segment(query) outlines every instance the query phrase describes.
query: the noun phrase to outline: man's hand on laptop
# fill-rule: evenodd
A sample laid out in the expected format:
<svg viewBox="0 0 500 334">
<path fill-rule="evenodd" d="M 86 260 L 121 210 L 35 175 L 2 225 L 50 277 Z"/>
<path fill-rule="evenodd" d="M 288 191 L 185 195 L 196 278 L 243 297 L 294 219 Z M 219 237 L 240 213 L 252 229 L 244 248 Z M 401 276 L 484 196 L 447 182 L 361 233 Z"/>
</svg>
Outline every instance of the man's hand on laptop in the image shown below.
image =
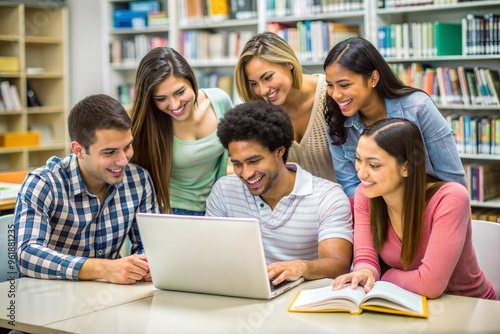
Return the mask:
<svg viewBox="0 0 500 334">
<path fill-rule="evenodd" d="M 290 281 L 294 281 L 302 277 L 304 272 L 308 268 L 304 261 L 300 260 L 291 260 L 293 261 L 280 262 L 276 262 L 271 264 L 267 266 L 268 274 L 269 279 L 273 279 L 272 280 L 273 285 L 277 285 L 286 280 Z"/>
</svg>

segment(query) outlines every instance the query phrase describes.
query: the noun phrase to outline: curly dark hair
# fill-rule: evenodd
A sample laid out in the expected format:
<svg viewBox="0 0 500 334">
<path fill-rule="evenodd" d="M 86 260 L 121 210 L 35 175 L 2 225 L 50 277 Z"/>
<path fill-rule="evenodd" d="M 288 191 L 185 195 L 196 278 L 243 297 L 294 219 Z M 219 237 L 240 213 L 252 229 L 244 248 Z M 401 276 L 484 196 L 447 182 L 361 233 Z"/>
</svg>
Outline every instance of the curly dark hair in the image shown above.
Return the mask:
<svg viewBox="0 0 500 334">
<path fill-rule="evenodd" d="M 229 143 L 236 141 L 257 141 L 272 152 L 281 146 L 285 147 L 285 152 L 283 156 L 283 161 L 287 162 L 288 152 L 294 140 L 293 127 L 289 115 L 280 107 L 260 100 L 258 101 L 251 101 L 240 104 L 228 110 L 224 117 L 219 123 L 217 134 L 222 144 L 227 150 Z"/>
</svg>

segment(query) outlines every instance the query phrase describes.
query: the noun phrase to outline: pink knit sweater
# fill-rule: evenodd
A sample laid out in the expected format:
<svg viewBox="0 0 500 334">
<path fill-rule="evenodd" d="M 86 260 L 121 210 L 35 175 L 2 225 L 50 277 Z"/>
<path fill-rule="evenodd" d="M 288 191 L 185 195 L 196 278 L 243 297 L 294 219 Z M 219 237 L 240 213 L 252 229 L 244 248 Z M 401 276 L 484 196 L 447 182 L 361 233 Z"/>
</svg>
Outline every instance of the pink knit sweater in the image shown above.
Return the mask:
<svg viewBox="0 0 500 334">
<path fill-rule="evenodd" d="M 478 264 L 471 238 L 471 221 L 469 197 L 466 188 L 456 182 L 448 182 L 439 189 L 429 202 L 424 215 L 420 245 L 414 262 L 409 269 L 404 270 L 400 261 L 402 245 L 389 222 L 388 236 L 380 255 L 384 262 L 391 268 L 380 278 L 380 267 L 378 263 L 378 256 L 373 247 L 372 236 L 369 223 L 369 200 L 362 192 L 360 184 L 355 192 L 354 269 L 369 268 L 375 273 L 375 279 L 391 282 L 410 291 L 432 298 L 438 298 L 442 293 L 490 299 L 498 299 L 491 284 L 485 277 Z"/>
</svg>

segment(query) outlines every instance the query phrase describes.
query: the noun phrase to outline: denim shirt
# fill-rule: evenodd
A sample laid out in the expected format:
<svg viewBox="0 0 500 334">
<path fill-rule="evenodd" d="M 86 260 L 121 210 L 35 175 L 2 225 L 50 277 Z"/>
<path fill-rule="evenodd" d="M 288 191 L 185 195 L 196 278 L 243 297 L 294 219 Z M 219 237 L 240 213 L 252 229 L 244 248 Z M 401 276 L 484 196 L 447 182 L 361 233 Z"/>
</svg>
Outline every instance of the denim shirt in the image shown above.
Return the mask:
<svg viewBox="0 0 500 334">
<path fill-rule="evenodd" d="M 422 133 L 426 149 L 425 155 L 426 173 L 443 181 L 456 181 L 465 186 L 466 182 L 465 173 L 454 140 L 452 130 L 429 96 L 422 92 L 416 92 L 398 99 L 385 99 L 387 118 L 404 118 L 417 125 Z M 358 112 L 351 117 L 347 118 L 344 124 L 347 132 L 347 138 L 345 143 L 339 146 L 329 145 L 338 183 L 342 185 L 348 197 L 353 198 L 356 187 L 360 182 L 355 169 L 355 152 L 360 135 L 366 127 Z M 330 144 L 332 138 L 328 134 Z"/>
</svg>

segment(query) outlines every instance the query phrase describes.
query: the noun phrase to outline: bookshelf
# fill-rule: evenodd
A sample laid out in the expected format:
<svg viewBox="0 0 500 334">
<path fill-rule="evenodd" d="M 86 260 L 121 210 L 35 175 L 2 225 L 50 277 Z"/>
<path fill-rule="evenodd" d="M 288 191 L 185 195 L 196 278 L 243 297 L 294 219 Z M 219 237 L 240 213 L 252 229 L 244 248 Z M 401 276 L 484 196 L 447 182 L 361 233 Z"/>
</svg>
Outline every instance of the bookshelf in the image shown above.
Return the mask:
<svg viewBox="0 0 500 334">
<path fill-rule="evenodd" d="M 180 51 L 187 58 L 197 74 L 201 86 L 219 86 L 218 78 L 232 76 L 238 53 L 228 53 L 228 49 L 235 50 L 234 44 L 229 44 L 232 34 L 239 33 L 239 43 L 258 32 L 268 30 L 272 26 L 283 28 L 296 28 L 307 21 L 327 21 L 347 25 L 358 25 L 360 34 L 377 46 L 379 36 L 378 31 L 379 27 L 411 22 L 418 23 L 431 22 L 458 23 L 469 14 L 483 15 L 487 13 L 494 13 L 500 15 L 500 0 L 461 1 L 457 0 L 451 5 L 438 0 L 428 1 L 426 5 L 403 6 L 387 8 L 378 8 L 379 3 L 406 3 L 402 1 L 375 1 L 371 0 L 328 2 L 322 7 L 314 6 L 316 1 L 301 1 L 233 0 L 226 2 L 230 5 L 237 3 L 256 11 L 256 15 L 245 15 L 238 18 L 230 11 L 221 17 L 206 15 L 209 11 L 204 0 L 190 0 L 189 5 L 196 4 L 198 12 L 188 7 L 188 1 L 163 0 L 159 1 L 160 7 L 168 8 L 169 26 L 162 32 L 150 32 L 154 35 L 163 34 L 168 35 L 168 45 Z M 469 55 L 464 52 L 459 54 L 440 56 L 423 55 L 406 57 L 400 55 L 386 58 L 389 63 L 409 66 L 413 63 L 425 64 L 434 67 L 475 67 L 479 66 L 500 70 L 500 54 L 487 55 L 483 54 Z M 117 96 L 117 85 L 124 82 L 133 83 L 137 63 L 115 65 L 109 62 L 109 53 L 106 57 L 108 71 L 105 71 L 105 87 L 109 87 L 109 94 Z M 461 105 L 443 105 L 438 102 L 438 106 L 445 116 L 452 114 L 470 114 L 479 113 L 500 118 L 500 106 L 486 105 L 465 106 Z M 323 56 L 310 57 L 301 53 L 299 57 L 306 73 L 322 73 Z M 464 164 L 473 163 L 491 162 L 500 166 L 500 159 L 493 154 L 464 154 L 460 155 Z M 106 43 L 145 32 L 138 30 L 120 30 L 112 28 L 106 34 L 108 39 Z M 112 10 L 130 1 L 109 0 L 104 3 L 107 26 L 112 27 Z M 482 202 L 472 201 L 474 207 L 500 208 L 500 194 L 499 198 Z M 231 94 L 235 103 L 240 102 L 233 89 Z M 464 41 L 463 51 L 467 46 Z M 246 9 L 238 11 L 247 13 Z"/>
<path fill-rule="evenodd" d="M 128 0 L 109 0 L 101 2 L 101 14 L 104 21 L 103 27 L 108 30 L 103 37 L 104 48 L 104 67 L 103 85 L 109 94 L 115 97 L 128 109 L 131 104 L 134 92 L 133 87 L 138 63 L 147 52 L 156 46 L 177 45 L 177 41 L 171 37 L 178 35 L 171 32 L 171 17 L 174 2 L 166 0 L 156 1 L 156 8 L 151 8 L 154 12 L 159 13 L 161 19 L 152 24 L 153 19 L 146 14 L 134 14 L 133 5 L 141 2 Z M 152 1 L 144 1 L 146 5 Z"/>
<path fill-rule="evenodd" d="M 422 36 L 425 30 L 425 23 L 432 23 L 436 21 L 461 25 L 462 21 L 469 15 L 483 16 L 489 13 L 500 15 L 500 1 L 491 0 L 489 1 L 462 1 L 451 5 L 437 4 L 422 6 L 416 6 L 385 8 L 374 8 L 375 17 L 371 21 L 372 26 L 369 37 L 374 44 L 380 43 L 379 27 L 409 23 L 422 24 Z M 500 71 L 500 51 L 493 54 L 469 54 L 469 48 L 470 38 L 462 39 L 461 44 L 459 38 L 468 34 L 460 30 L 458 38 L 450 38 L 455 45 L 461 46 L 461 51 L 457 54 L 438 56 L 423 52 L 409 57 L 403 53 L 393 54 L 385 58 L 389 63 L 404 68 L 417 64 L 432 68 L 487 68 Z M 492 119 L 500 117 L 500 105 L 484 103 L 473 105 L 468 105 L 464 103 L 452 104 L 445 102 L 442 96 L 436 99 L 438 107 L 445 117 L 451 118 L 469 116 L 473 119 L 480 116 Z M 467 165 L 484 166 L 491 165 L 500 170 L 500 158 L 494 151 L 488 154 L 467 152 L 459 147 L 460 155 L 467 172 Z M 478 208 L 500 208 L 500 193 L 494 198 L 478 201 L 472 195 L 471 206 Z M 490 187 L 499 187 L 491 183 L 483 185 L 481 180 L 481 186 Z M 471 180 L 472 176 L 468 175 L 470 188 L 475 182 Z M 469 139 L 459 138 L 457 142 L 462 141 Z M 397 46 L 402 46 L 400 41 Z M 441 47 L 446 48 L 446 44 Z M 473 132 L 471 138 L 475 136 Z"/>
<path fill-rule="evenodd" d="M 17 90 L 19 105 L 7 110 L 0 111 L 0 132 L 4 137 L 15 136 L 16 142 L 0 147 L 0 171 L 15 171 L 32 169 L 45 164 L 46 160 L 53 155 L 66 156 L 69 150 L 66 120 L 68 108 L 67 31 L 67 8 L 59 1 L 48 1 L 30 4 L 5 2 L 0 2 L 0 57 L 9 57 L 17 60 L 18 66 L 0 69 L 0 82 L 7 82 Z M 38 106 L 28 102 L 28 84 L 40 102 Z M 6 91 L 2 90 L 4 100 Z"/>
</svg>

